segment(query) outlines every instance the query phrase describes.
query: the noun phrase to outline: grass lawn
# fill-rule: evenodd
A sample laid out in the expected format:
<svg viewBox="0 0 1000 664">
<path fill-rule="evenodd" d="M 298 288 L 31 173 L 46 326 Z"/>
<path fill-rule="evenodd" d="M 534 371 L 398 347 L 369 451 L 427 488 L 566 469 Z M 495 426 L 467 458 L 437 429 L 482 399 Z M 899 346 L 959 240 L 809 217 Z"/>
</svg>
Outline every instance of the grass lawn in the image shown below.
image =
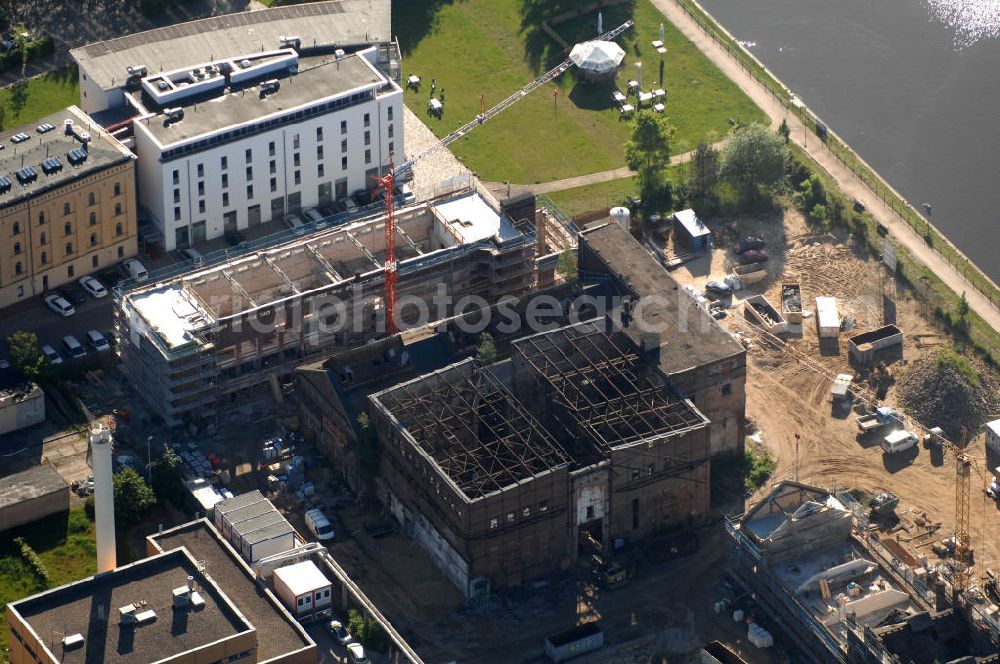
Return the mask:
<svg viewBox="0 0 1000 664">
<path fill-rule="evenodd" d="M 8 632 L 6 620 L 6 604 L 45 589 L 21 557 L 13 539 L 19 536 L 25 538 L 39 556 L 46 567 L 50 578 L 49 587 L 55 587 L 94 574 L 96 570 L 96 550 L 94 525 L 85 514 L 83 508 L 77 508 L 4 533 L 0 539 L 0 653 L 6 647 Z"/>
<path fill-rule="evenodd" d="M 41 117 L 71 105 L 78 105 L 80 100 L 78 80 L 78 71 L 76 67 L 67 67 L 22 83 L 0 89 L 0 128 L 8 128 L 34 121 Z"/>
<path fill-rule="evenodd" d="M 634 177 L 629 177 L 548 193 L 549 198 L 566 214 L 570 217 L 602 208 L 615 206 L 624 203 L 627 196 L 638 197 L 638 189 Z M 667 167 L 666 172 L 668 179 L 676 183 L 686 177 L 688 164 L 675 164 Z"/>
<path fill-rule="evenodd" d="M 441 137 L 479 114 L 481 94 L 488 108 L 519 89 L 565 57 L 561 48 L 537 28 L 541 18 L 561 10 L 548 10 L 542 0 L 468 0 L 453 3 L 393 1 L 393 25 L 404 52 L 404 75 L 417 74 L 424 80 L 420 92 L 406 91 L 406 103 Z M 480 129 L 452 145 L 453 152 L 485 181 L 542 182 L 624 166 L 624 145 L 630 135 L 630 123 L 621 120 L 611 101 L 612 85 L 578 81 L 573 68 L 560 79 L 536 91 Z M 664 21 L 666 46 L 664 86 L 668 93 L 667 114 L 677 130 L 671 150 L 677 154 L 694 148 L 700 140 L 717 141 L 729 131 L 729 117 L 743 121 L 763 120 L 765 115 L 688 41 L 646 0 L 637 0 L 633 8 L 628 4 L 604 9 L 604 27 L 609 30 L 631 16 L 637 25 L 618 39 L 627 54 L 619 82 L 635 77 L 635 61 L 644 62 L 644 88 L 659 80 L 659 57 L 649 43 L 658 38 L 659 24 Z M 554 29 L 569 43 L 593 37 L 596 31 L 596 13 L 556 25 Z M 425 115 L 432 77 L 446 92 L 446 112 L 440 120 Z"/>
</svg>

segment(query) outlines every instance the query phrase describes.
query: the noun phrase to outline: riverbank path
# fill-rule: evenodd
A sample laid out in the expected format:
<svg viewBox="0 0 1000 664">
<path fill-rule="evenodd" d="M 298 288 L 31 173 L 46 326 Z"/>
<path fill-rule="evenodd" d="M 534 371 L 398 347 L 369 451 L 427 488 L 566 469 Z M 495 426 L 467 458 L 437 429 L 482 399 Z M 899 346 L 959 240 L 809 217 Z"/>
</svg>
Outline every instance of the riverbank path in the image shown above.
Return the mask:
<svg viewBox="0 0 1000 664">
<path fill-rule="evenodd" d="M 732 80 L 771 118 L 772 126 L 777 127 L 784 118 L 788 123 L 793 141 L 803 147 L 838 183 L 845 196 L 861 201 L 874 218 L 887 227 L 892 237 L 916 259 L 924 264 L 957 294 L 965 293 L 970 307 L 994 329 L 1000 330 L 1000 309 L 966 280 L 964 276 L 926 242 L 905 220 L 889 207 L 865 184 L 813 135 L 796 115 L 788 113 L 786 107 L 777 99 L 694 20 L 673 0 L 652 0 L 653 5 L 708 57 L 712 62 Z"/>
</svg>

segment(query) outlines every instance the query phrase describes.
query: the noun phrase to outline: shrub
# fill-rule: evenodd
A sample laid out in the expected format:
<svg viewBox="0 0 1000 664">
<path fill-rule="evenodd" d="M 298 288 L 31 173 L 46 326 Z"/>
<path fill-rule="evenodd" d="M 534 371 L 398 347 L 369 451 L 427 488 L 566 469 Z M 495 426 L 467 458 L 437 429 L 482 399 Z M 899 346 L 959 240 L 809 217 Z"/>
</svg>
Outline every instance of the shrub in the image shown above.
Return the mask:
<svg viewBox="0 0 1000 664">
<path fill-rule="evenodd" d="M 384 644 L 385 640 L 385 635 L 377 621 L 370 619 L 364 617 L 361 613 L 354 609 L 348 610 L 348 618 L 347 627 L 354 637 L 366 647 L 376 651 L 380 650 Z"/>
<path fill-rule="evenodd" d="M 37 554 L 24 538 L 20 537 L 16 537 L 13 542 L 18 546 L 21 557 L 31 568 L 37 578 L 38 582 L 46 589 L 49 585 L 49 576 L 47 568 Z"/>
</svg>

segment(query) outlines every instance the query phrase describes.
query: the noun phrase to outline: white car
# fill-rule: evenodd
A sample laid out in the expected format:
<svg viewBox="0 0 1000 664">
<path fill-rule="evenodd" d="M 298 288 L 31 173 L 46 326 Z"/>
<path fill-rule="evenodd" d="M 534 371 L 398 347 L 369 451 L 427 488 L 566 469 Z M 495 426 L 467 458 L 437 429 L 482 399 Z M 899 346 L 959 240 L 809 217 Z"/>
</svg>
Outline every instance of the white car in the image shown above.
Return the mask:
<svg viewBox="0 0 1000 664">
<path fill-rule="evenodd" d="M 347 644 L 347 648 L 351 664 L 369 664 L 370 661 L 361 643 L 353 642 Z"/>
<path fill-rule="evenodd" d="M 338 620 L 333 620 L 328 624 L 328 629 L 340 645 L 346 645 L 353 642 L 353 637 L 347 628 Z"/>
<path fill-rule="evenodd" d="M 305 227 L 301 218 L 295 214 L 291 214 L 286 217 L 285 221 L 287 226 L 292 229 L 293 233 L 297 235 L 304 233 Z"/>
<path fill-rule="evenodd" d="M 79 281 L 80 286 L 90 295 L 98 299 L 106 297 L 108 293 L 106 288 L 96 278 L 89 276 L 84 276 Z"/>
<path fill-rule="evenodd" d="M 50 362 L 52 365 L 60 365 L 63 363 L 63 359 L 55 349 L 47 344 L 41 346 L 41 351 Z"/>
<path fill-rule="evenodd" d="M 132 278 L 137 282 L 143 282 L 147 280 L 148 276 L 148 272 L 140 261 L 133 259 L 129 259 L 122 263 L 123 266 L 131 278 Z"/>
<path fill-rule="evenodd" d="M 90 330 L 85 335 L 88 342 L 96 351 L 100 352 L 110 350 L 110 345 L 104 336 L 98 330 Z"/>
<path fill-rule="evenodd" d="M 61 296 L 55 293 L 45 296 L 44 301 L 45 303 L 51 310 L 64 317 L 72 316 L 75 312 L 75 308 L 65 299 Z"/>
</svg>

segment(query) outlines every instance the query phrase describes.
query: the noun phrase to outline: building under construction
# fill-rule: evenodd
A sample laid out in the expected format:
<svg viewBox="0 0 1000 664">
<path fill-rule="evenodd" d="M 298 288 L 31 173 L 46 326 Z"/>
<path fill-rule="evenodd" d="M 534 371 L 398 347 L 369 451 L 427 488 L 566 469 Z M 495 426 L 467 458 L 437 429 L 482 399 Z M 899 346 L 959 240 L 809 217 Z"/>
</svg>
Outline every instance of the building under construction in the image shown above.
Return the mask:
<svg viewBox="0 0 1000 664">
<path fill-rule="evenodd" d="M 375 216 L 267 247 L 216 265 L 121 294 L 117 312 L 124 370 L 152 408 L 170 425 L 181 424 L 188 416 L 209 416 L 229 396 L 289 373 L 306 358 L 340 348 L 352 348 L 384 333 L 385 218 Z M 425 304 L 433 322 L 454 312 L 431 301 L 441 287 L 452 303 L 475 294 L 492 303 L 504 295 L 519 295 L 531 289 L 536 281 L 534 218 L 516 223 L 474 191 L 399 210 L 395 216 L 397 246 L 399 314 L 405 324 L 421 313 L 414 301 Z"/>
<path fill-rule="evenodd" d="M 520 584 L 550 574 L 576 558 L 581 539 L 609 550 L 612 541 L 634 542 L 709 510 L 709 420 L 688 400 L 681 398 L 658 366 L 657 347 L 648 353 L 602 318 L 524 337 L 511 343 L 512 360 L 488 366 L 468 359 L 370 395 L 372 423 L 382 449 L 381 496 L 406 532 L 425 547 L 444 572 L 470 599 L 496 588 Z"/>
</svg>

